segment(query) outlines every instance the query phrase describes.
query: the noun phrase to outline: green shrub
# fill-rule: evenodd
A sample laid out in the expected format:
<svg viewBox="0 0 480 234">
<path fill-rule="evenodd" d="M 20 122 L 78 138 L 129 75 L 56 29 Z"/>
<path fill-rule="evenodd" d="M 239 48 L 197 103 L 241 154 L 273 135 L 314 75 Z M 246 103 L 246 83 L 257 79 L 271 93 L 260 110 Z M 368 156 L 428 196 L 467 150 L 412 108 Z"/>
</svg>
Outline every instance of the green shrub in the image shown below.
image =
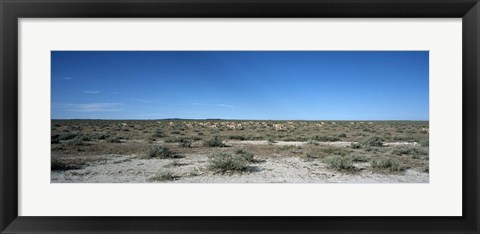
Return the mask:
<svg viewBox="0 0 480 234">
<path fill-rule="evenodd" d="M 75 169 L 79 169 L 80 167 L 79 165 L 75 165 L 69 164 L 55 156 L 52 156 L 51 159 L 51 170 L 54 171 L 62 171 Z"/>
<path fill-rule="evenodd" d="M 379 148 L 377 147 L 375 147 L 367 145 L 363 145 L 362 148 L 364 151 L 371 152 L 378 152 L 379 150 Z"/>
<path fill-rule="evenodd" d="M 165 139 L 165 142 L 168 143 L 180 143 L 181 146 L 186 147 L 191 147 L 191 139 L 187 137 L 172 137 Z"/>
<path fill-rule="evenodd" d="M 429 139 L 425 139 L 427 140 L 423 140 L 419 142 L 421 146 L 429 146 Z"/>
<path fill-rule="evenodd" d="M 82 141 L 91 141 L 91 137 L 87 135 L 83 134 L 76 137 L 78 138 Z"/>
<path fill-rule="evenodd" d="M 184 141 L 180 142 L 180 146 L 190 148 L 192 144 L 193 143 L 189 140 Z"/>
<path fill-rule="evenodd" d="M 422 172 L 428 173 L 429 171 L 429 165 L 427 165 L 422 168 Z"/>
<path fill-rule="evenodd" d="M 235 151 L 235 154 L 241 157 L 247 161 L 250 162 L 255 162 L 254 155 L 253 153 L 246 151 L 242 149 L 239 149 Z"/>
<path fill-rule="evenodd" d="M 308 141 L 312 141 L 312 139 L 307 137 L 298 136 L 296 137 L 287 137 L 281 140 L 288 141 L 303 141 L 301 142 Z"/>
<path fill-rule="evenodd" d="M 82 146 L 86 144 L 82 141 L 81 137 L 77 137 L 73 139 L 68 141 L 67 144 L 67 145 L 72 146 Z"/>
<path fill-rule="evenodd" d="M 184 142 L 190 140 L 186 137 L 169 137 L 165 139 L 164 142 L 169 143 L 179 143 Z"/>
<path fill-rule="evenodd" d="M 158 128 L 152 133 L 152 137 L 155 138 L 161 138 L 165 136 L 161 129 L 158 129 Z"/>
<path fill-rule="evenodd" d="M 332 157 L 325 160 L 326 164 L 327 162 L 328 167 L 339 171 L 351 171 L 355 170 L 355 167 L 353 163 L 353 159 L 351 157 L 341 156 L 335 156 L 337 157 Z"/>
<path fill-rule="evenodd" d="M 377 169 L 383 169 L 383 170 L 387 169 L 392 172 L 400 171 L 401 169 L 400 162 L 394 159 L 389 158 L 385 158 L 383 159 L 371 160 L 370 165 L 371 163 L 371 167 Z"/>
<path fill-rule="evenodd" d="M 363 137 L 368 136 L 366 134 L 359 132 L 355 133 L 353 133 L 352 136 L 357 137 Z"/>
<path fill-rule="evenodd" d="M 66 170 L 68 169 L 68 165 L 66 163 L 59 159 L 55 157 L 52 157 L 51 160 L 51 169 L 52 171 L 57 170 Z"/>
<path fill-rule="evenodd" d="M 276 143 L 276 142 L 273 137 L 269 136 L 267 138 L 268 143 L 272 143 L 270 144 Z"/>
<path fill-rule="evenodd" d="M 344 133 L 342 133 L 337 136 L 341 138 L 345 138 L 348 136 Z"/>
<path fill-rule="evenodd" d="M 147 158 L 174 158 L 176 157 L 175 153 L 171 151 L 167 148 L 159 145 L 151 145 L 147 152 L 146 157 Z"/>
<path fill-rule="evenodd" d="M 412 147 L 407 147 L 401 146 L 403 147 L 397 147 L 394 149 L 393 149 L 392 153 L 398 155 L 412 155 L 416 156 L 421 155 L 428 155 L 428 153 L 427 151 L 420 148 Z"/>
<path fill-rule="evenodd" d="M 210 155 L 208 168 L 213 171 L 222 173 L 229 172 L 240 172 L 247 171 L 248 169 L 248 164 L 247 160 L 240 155 L 223 153 L 214 153 L 211 157 Z"/>
<path fill-rule="evenodd" d="M 384 142 L 384 141 L 381 137 L 375 136 L 373 137 L 371 137 L 362 142 L 363 145 L 375 147 L 382 147 Z"/>
<path fill-rule="evenodd" d="M 276 148 L 277 149 L 280 151 L 286 151 L 297 150 L 301 150 L 302 148 L 301 146 L 289 145 L 283 145 Z"/>
<path fill-rule="evenodd" d="M 215 136 L 210 139 L 203 142 L 204 147 L 205 146 L 212 147 L 224 147 L 226 146 L 223 142 L 218 136 Z"/>
<path fill-rule="evenodd" d="M 156 138 L 153 136 L 149 136 L 148 135 L 147 140 L 152 142 L 156 141 Z"/>
<path fill-rule="evenodd" d="M 60 135 L 58 134 L 54 134 L 56 135 L 52 135 L 51 138 L 51 144 L 58 144 L 60 141 Z"/>
<path fill-rule="evenodd" d="M 247 138 L 245 136 L 241 135 L 229 135 L 228 138 L 232 140 L 246 140 Z"/>
<path fill-rule="evenodd" d="M 325 142 L 330 142 L 339 141 L 340 139 L 341 138 L 330 136 L 323 136 L 317 135 L 313 137 L 312 136 L 311 140 Z"/>
<path fill-rule="evenodd" d="M 116 136 L 109 136 L 106 140 L 107 142 L 112 143 L 121 143 L 120 138 Z"/>
<path fill-rule="evenodd" d="M 188 138 L 189 140 L 194 141 L 202 140 L 202 138 L 197 136 L 192 136 Z"/>
<path fill-rule="evenodd" d="M 59 136 L 59 139 L 62 140 L 70 140 L 75 138 L 76 136 L 77 138 L 78 133 L 74 133 L 66 132 L 68 133 L 64 133 Z"/>
<path fill-rule="evenodd" d="M 326 154 L 331 155 L 337 155 L 346 156 L 349 152 L 350 154 L 350 150 L 347 149 L 342 147 L 328 146 L 320 149 L 322 150 L 321 151 Z"/>
<path fill-rule="evenodd" d="M 367 162 L 369 161 L 367 157 L 365 156 L 357 155 L 353 155 L 355 156 L 351 156 L 352 160 L 355 162 Z"/>
<path fill-rule="evenodd" d="M 350 146 L 350 148 L 355 149 L 360 149 L 361 148 L 361 144 L 357 143 L 352 143 Z"/>
<path fill-rule="evenodd" d="M 108 138 L 110 136 L 108 134 L 104 133 L 100 133 L 96 135 L 96 138 L 99 140 L 104 140 Z"/>
</svg>

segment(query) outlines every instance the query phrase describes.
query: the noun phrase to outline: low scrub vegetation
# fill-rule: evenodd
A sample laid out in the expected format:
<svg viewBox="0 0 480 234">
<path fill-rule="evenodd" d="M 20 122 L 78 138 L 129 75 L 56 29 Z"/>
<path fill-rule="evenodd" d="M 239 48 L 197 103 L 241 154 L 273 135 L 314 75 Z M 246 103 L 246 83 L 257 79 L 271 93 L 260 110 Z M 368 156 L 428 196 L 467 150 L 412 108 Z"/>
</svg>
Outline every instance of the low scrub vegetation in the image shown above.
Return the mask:
<svg viewBox="0 0 480 234">
<path fill-rule="evenodd" d="M 153 181 L 169 181 L 174 180 L 178 178 L 178 176 L 174 176 L 176 175 L 172 172 L 170 171 L 163 171 L 156 174 L 148 180 Z"/>
<path fill-rule="evenodd" d="M 185 147 L 191 147 L 192 141 L 190 138 L 186 137 L 171 137 L 164 140 L 166 141 L 164 142 L 169 143 L 180 143 L 180 146 Z"/>
<path fill-rule="evenodd" d="M 391 172 L 398 178 L 397 171 L 410 170 L 422 172 L 424 167 L 429 165 L 429 134 L 422 129 L 428 128 L 428 121 L 314 121 L 227 120 L 219 119 L 197 120 L 163 120 L 52 120 L 51 137 L 51 154 L 60 157 L 52 160 L 52 170 L 70 170 L 78 167 L 95 170 L 113 163 L 119 163 L 118 167 L 123 166 L 121 159 L 128 158 L 134 162 L 124 165 L 139 170 L 142 181 L 156 175 L 161 182 L 159 175 L 162 170 L 152 171 L 151 167 L 171 170 L 185 182 L 203 180 L 203 178 L 187 179 L 188 173 L 196 170 L 195 174 L 207 177 L 213 174 L 230 172 L 241 173 L 245 172 L 248 181 L 256 175 L 262 177 L 257 181 L 267 181 L 271 175 L 282 177 L 284 172 L 287 176 L 299 176 L 314 181 L 323 181 L 323 176 L 315 177 L 310 175 L 325 173 L 337 175 L 344 174 L 341 178 L 334 178 L 330 180 L 345 179 L 342 177 L 367 176 L 370 172 L 383 174 Z M 88 174 L 83 171 L 79 171 L 51 173 L 62 178 L 63 174 Z M 234 175 L 231 179 L 235 181 L 242 175 Z M 406 143 L 414 138 L 416 143 Z M 123 169 L 121 173 L 131 173 Z M 290 170 L 299 170 L 292 174 Z M 274 181 L 282 181 L 276 177 Z"/>
<path fill-rule="evenodd" d="M 290 145 L 283 145 L 281 146 L 277 146 L 275 149 L 278 151 L 296 151 L 304 149 L 300 146 Z"/>
<path fill-rule="evenodd" d="M 329 147 L 324 147 L 319 149 L 325 154 L 328 155 L 335 155 L 346 156 L 349 152 L 350 154 L 350 150 L 346 148 L 331 146 L 327 146 Z"/>
<path fill-rule="evenodd" d="M 282 135 L 281 140 L 286 141 L 313 141 L 310 138 L 301 136 L 294 136 L 286 135 L 288 136 L 283 136 Z"/>
<path fill-rule="evenodd" d="M 59 140 L 70 140 L 76 137 L 77 137 L 78 133 L 74 133 L 68 132 L 66 133 L 60 134 L 59 136 Z"/>
<path fill-rule="evenodd" d="M 325 162 L 328 166 L 330 168 L 334 169 L 338 171 L 354 171 L 355 169 L 353 158 L 345 156 L 338 156 L 334 157 L 328 158 L 325 160 Z"/>
<path fill-rule="evenodd" d="M 376 169 L 387 170 L 391 172 L 394 172 L 401 171 L 401 168 L 402 169 L 399 161 L 394 159 L 388 158 L 384 158 L 382 159 L 376 159 L 371 161 L 370 163 L 372 168 Z"/>
<path fill-rule="evenodd" d="M 367 162 L 369 161 L 368 157 L 360 155 L 355 155 L 351 156 L 351 157 L 354 162 Z"/>
<path fill-rule="evenodd" d="M 424 155 L 428 155 L 428 152 L 425 150 L 420 148 L 414 147 L 395 147 L 397 148 L 393 149 L 392 153 L 398 155 L 411 155 L 415 156 Z"/>
<path fill-rule="evenodd" d="M 218 136 L 215 136 L 210 139 L 203 142 L 203 145 L 209 147 L 226 147 L 226 146 L 223 142 Z"/>
<path fill-rule="evenodd" d="M 376 136 L 372 136 L 374 137 L 371 137 L 362 142 L 362 144 L 366 146 L 377 147 L 382 147 L 384 142 L 384 140 L 380 137 Z"/>
<path fill-rule="evenodd" d="M 229 134 L 228 139 L 235 140 L 247 140 L 247 137 L 243 135 L 230 135 Z"/>
<path fill-rule="evenodd" d="M 96 135 L 95 133 L 95 138 L 99 140 L 104 140 L 108 138 L 110 136 L 106 133 L 97 133 Z"/>
<path fill-rule="evenodd" d="M 58 144 L 60 141 L 60 136 L 59 134 L 55 134 L 51 136 L 51 144 Z"/>
<path fill-rule="evenodd" d="M 254 157 L 254 154 L 245 150 L 241 149 L 237 149 L 234 153 L 249 162 L 254 162 L 256 161 Z"/>
<path fill-rule="evenodd" d="M 221 152 L 223 153 L 215 153 L 210 156 L 208 168 L 213 171 L 216 172 L 220 173 L 233 172 L 244 172 L 248 170 L 248 161 L 240 154 L 232 154 Z"/>
<path fill-rule="evenodd" d="M 152 137 L 157 138 L 161 138 L 165 136 L 165 135 L 161 129 L 157 129 L 152 133 Z"/>
<path fill-rule="evenodd" d="M 148 136 L 146 140 L 152 142 L 156 141 L 156 137 L 152 136 Z"/>
<path fill-rule="evenodd" d="M 361 148 L 361 144 L 357 143 L 352 143 L 350 146 L 350 148 L 355 149 L 360 149 Z"/>
<path fill-rule="evenodd" d="M 187 137 L 181 136 L 179 137 L 170 137 L 165 139 L 164 142 L 169 143 L 179 143 L 191 140 Z"/>
<path fill-rule="evenodd" d="M 267 142 L 271 144 L 276 143 L 276 142 L 273 137 L 269 136 L 267 138 Z"/>
<path fill-rule="evenodd" d="M 84 141 L 80 138 L 82 137 L 76 137 L 71 140 L 67 141 L 67 145 L 70 146 L 81 146 L 85 145 Z"/>
<path fill-rule="evenodd" d="M 317 135 L 313 137 L 312 136 L 311 140 L 323 142 L 332 142 L 339 141 L 340 139 L 339 137 L 329 136 Z"/>
<path fill-rule="evenodd" d="M 247 140 L 260 140 L 264 139 L 264 137 L 255 135 L 229 135 L 228 134 L 227 139 L 234 140 L 242 140 L 240 141 Z"/>
<path fill-rule="evenodd" d="M 106 141 L 110 143 L 121 143 L 120 138 L 116 136 L 108 136 L 110 137 L 106 138 Z"/>
<path fill-rule="evenodd" d="M 152 145 L 148 150 L 146 156 L 146 158 L 175 158 L 176 156 L 176 154 L 167 148 L 159 145 Z"/>
<path fill-rule="evenodd" d="M 82 166 L 69 163 L 68 163 L 55 156 L 52 156 L 51 159 L 51 170 L 54 171 L 62 171 L 76 169 L 82 168 L 80 167 Z"/>
<path fill-rule="evenodd" d="M 315 159 L 320 157 L 316 154 L 312 153 L 305 153 L 305 157 L 309 159 Z"/>
</svg>

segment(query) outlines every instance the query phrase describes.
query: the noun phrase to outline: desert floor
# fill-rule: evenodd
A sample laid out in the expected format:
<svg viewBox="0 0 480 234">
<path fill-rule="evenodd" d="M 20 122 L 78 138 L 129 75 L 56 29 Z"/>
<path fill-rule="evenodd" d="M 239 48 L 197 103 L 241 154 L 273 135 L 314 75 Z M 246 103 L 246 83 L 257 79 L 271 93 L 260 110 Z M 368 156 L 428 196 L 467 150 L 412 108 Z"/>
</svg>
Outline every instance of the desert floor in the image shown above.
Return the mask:
<svg viewBox="0 0 480 234">
<path fill-rule="evenodd" d="M 51 183 L 58 183 L 429 183 L 429 171 L 428 122 L 422 121 L 247 121 L 201 120 L 122 121 L 106 120 L 52 120 L 52 160 Z"/>
</svg>

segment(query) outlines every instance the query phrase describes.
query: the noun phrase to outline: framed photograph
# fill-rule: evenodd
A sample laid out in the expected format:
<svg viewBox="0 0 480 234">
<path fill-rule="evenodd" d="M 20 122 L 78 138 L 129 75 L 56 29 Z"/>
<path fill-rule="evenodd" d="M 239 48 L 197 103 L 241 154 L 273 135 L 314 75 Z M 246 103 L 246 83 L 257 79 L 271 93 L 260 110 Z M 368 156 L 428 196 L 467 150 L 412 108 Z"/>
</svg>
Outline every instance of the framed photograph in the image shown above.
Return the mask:
<svg viewBox="0 0 480 234">
<path fill-rule="evenodd" d="M 101 1 L 79 0 L 49 1 L 5 1 L 1 2 L 1 110 L 0 127 L 1 233 L 276 233 L 322 233 L 357 232 L 414 233 L 429 232 L 478 233 L 479 125 L 479 5 L 477 0 L 353 1 L 340 0 L 200 1 Z"/>
</svg>

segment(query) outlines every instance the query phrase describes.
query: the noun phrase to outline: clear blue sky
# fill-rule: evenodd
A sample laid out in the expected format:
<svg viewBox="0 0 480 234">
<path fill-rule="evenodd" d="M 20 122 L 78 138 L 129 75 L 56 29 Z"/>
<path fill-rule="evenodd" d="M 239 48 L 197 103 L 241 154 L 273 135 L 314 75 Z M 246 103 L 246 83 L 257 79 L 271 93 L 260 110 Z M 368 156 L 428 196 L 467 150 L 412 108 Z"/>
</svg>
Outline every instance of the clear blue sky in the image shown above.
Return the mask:
<svg viewBox="0 0 480 234">
<path fill-rule="evenodd" d="M 198 119 L 211 118 L 236 119 L 322 120 L 429 120 L 429 55 L 428 51 L 274 51 L 154 51 L 147 52 L 131 51 L 51 51 L 51 85 L 52 119 L 143 119 L 188 118 Z"/>
</svg>

